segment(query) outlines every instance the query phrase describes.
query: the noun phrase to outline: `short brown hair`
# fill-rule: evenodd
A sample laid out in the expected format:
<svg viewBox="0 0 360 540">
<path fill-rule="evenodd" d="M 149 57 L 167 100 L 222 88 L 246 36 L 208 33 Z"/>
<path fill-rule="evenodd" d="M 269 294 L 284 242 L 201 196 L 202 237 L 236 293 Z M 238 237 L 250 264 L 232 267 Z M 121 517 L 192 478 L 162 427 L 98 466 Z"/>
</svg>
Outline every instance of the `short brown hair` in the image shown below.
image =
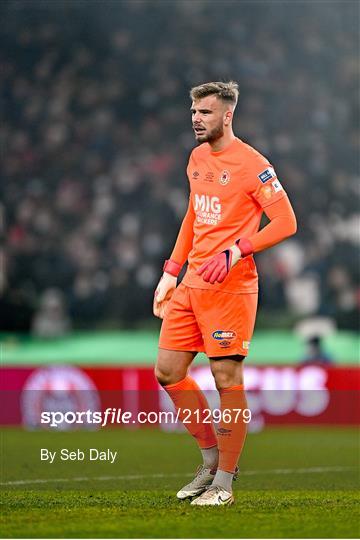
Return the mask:
<svg viewBox="0 0 360 540">
<path fill-rule="evenodd" d="M 210 95 L 215 95 L 221 100 L 225 102 L 231 103 L 236 106 L 238 98 L 239 92 L 237 83 L 233 81 L 226 82 L 208 82 L 192 88 L 190 92 L 190 96 L 193 101 L 206 97 Z"/>
</svg>

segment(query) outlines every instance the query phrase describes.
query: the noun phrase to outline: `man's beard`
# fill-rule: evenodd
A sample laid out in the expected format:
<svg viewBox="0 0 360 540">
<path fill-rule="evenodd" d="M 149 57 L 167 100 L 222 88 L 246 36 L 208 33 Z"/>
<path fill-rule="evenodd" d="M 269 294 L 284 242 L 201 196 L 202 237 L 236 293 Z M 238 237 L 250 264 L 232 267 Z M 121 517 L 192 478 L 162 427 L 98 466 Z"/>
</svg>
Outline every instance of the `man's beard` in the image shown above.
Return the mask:
<svg viewBox="0 0 360 540">
<path fill-rule="evenodd" d="M 206 142 L 211 143 L 217 140 L 223 136 L 224 132 L 222 124 L 221 124 L 213 128 L 213 129 L 210 133 L 201 135 L 201 136 L 197 138 L 197 142 L 200 144 Z"/>
</svg>

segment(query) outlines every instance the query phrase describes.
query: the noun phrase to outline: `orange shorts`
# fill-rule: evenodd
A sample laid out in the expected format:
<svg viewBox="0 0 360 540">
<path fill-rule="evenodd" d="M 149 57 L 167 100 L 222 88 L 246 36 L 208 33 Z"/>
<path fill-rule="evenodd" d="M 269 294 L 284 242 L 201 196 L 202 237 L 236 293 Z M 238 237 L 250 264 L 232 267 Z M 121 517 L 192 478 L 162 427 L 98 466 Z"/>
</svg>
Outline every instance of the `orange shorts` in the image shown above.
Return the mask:
<svg viewBox="0 0 360 540">
<path fill-rule="evenodd" d="M 256 315 L 258 293 L 233 294 L 225 292 L 191 288 L 181 283 L 174 292 L 167 306 L 161 329 L 158 347 L 170 350 L 205 352 L 208 357 L 215 357 L 235 355 L 247 355 L 254 327 Z"/>
</svg>

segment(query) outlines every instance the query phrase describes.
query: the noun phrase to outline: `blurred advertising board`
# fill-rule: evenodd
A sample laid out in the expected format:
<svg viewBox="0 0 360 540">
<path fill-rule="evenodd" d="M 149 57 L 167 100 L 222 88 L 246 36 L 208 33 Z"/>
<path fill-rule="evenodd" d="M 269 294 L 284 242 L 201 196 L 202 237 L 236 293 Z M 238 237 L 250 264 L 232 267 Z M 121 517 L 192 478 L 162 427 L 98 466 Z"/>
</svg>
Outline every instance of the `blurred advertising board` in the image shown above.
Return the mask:
<svg viewBox="0 0 360 540">
<path fill-rule="evenodd" d="M 0 414 L 0 425 L 23 425 L 31 429 L 50 427 L 39 420 L 43 411 L 65 413 L 71 411 L 109 411 L 107 427 L 130 427 L 135 428 L 157 424 L 166 430 L 178 429 L 178 425 L 171 423 L 163 425 L 156 415 L 160 411 L 174 410 L 165 391 L 159 387 L 151 367 L 79 367 L 64 365 L 53 365 L 37 367 L 1 367 L 0 372 L 0 387 L 2 396 Z M 260 429 L 266 424 L 322 424 L 357 425 L 360 419 L 360 368 L 355 366 L 343 367 L 325 367 L 318 365 L 301 366 L 245 366 L 245 375 L 248 403 L 252 415 L 251 426 L 253 430 Z M 192 369 L 191 373 L 206 394 L 211 408 L 219 407 L 218 398 L 209 366 L 199 366 Z M 61 429 L 90 428 L 98 429 L 99 425 L 89 425 L 85 416 L 82 424 L 63 424 Z M 125 411 L 131 414 L 131 425 L 121 422 L 121 414 Z M 139 413 L 149 414 L 147 421 L 138 421 Z"/>
</svg>

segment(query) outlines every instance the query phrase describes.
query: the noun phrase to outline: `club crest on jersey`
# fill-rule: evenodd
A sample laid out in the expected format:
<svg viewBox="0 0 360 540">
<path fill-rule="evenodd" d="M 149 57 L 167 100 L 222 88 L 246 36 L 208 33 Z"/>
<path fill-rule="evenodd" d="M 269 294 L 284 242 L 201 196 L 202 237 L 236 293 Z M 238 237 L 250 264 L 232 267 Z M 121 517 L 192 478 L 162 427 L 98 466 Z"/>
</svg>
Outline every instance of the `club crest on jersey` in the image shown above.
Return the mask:
<svg viewBox="0 0 360 540">
<path fill-rule="evenodd" d="M 218 330 L 212 333 L 212 337 L 216 340 L 232 340 L 232 339 L 236 338 L 236 332 L 232 331 L 228 331 Z"/>
<path fill-rule="evenodd" d="M 276 178 L 276 175 L 274 170 L 272 167 L 268 167 L 268 168 L 259 174 L 258 177 L 262 183 L 264 183 L 268 181 L 268 180 L 272 178 Z"/>
<path fill-rule="evenodd" d="M 226 185 L 229 183 L 230 179 L 230 175 L 229 171 L 225 170 L 223 170 L 219 178 L 219 183 L 222 185 Z"/>
</svg>

